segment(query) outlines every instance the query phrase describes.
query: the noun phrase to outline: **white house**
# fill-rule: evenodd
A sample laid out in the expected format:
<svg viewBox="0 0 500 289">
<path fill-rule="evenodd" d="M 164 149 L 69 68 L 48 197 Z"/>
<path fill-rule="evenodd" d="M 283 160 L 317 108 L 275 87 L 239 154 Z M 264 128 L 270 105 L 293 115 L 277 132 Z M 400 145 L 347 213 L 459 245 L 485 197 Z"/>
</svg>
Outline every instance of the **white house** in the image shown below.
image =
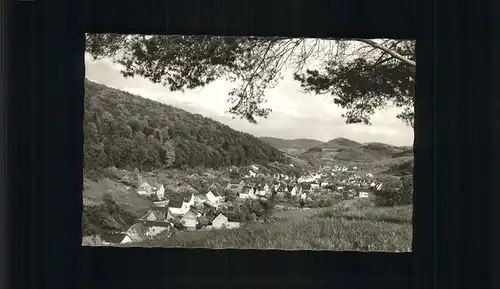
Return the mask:
<svg viewBox="0 0 500 289">
<path fill-rule="evenodd" d="M 294 165 L 292 164 L 288 165 L 291 167 L 294 167 Z"/>
<path fill-rule="evenodd" d="M 264 185 L 264 189 L 267 193 L 270 189 L 270 188 L 268 184 L 267 183 Z"/>
<path fill-rule="evenodd" d="M 311 189 L 315 189 L 319 188 L 319 184 L 315 183 L 311 183 Z"/>
<path fill-rule="evenodd" d="M 212 204 L 217 207 L 221 202 L 222 201 L 220 196 L 216 196 L 215 194 L 210 191 L 205 195 L 208 201 Z"/>
<path fill-rule="evenodd" d="M 291 197 L 292 196 L 296 196 L 299 193 L 301 192 L 301 187 L 297 185 L 295 185 L 290 192 Z"/>
<path fill-rule="evenodd" d="M 198 222 L 197 223 L 198 214 L 190 210 L 181 218 L 181 221 L 188 231 L 189 230 L 196 230 L 196 226 Z"/>
<path fill-rule="evenodd" d="M 354 165 L 353 170 L 357 170 L 357 167 L 355 166 Z"/>
<path fill-rule="evenodd" d="M 250 170 L 249 173 L 249 177 L 256 177 L 256 173 Z"/>
<path fill-rule="evenodd" d="M 151 186 L 147 183 L 142 183 L 138 188 L 138 194 L 142 196 L 151 196 L 153 193 L 153 187 Z"/>
<path fill-rule="evenodd" d="M 181 199 L 171 199 L 169 203 L 169 212 L 174 216 L 181 216 L 188 212 L 190 207 L 187 202 L 186 202 Z M 194 197 L 193 199 L 193 204 L 194 202 Z"/>
<path fill-rule="evenodd" d="M 254 189 L 250 187 L 246 186 L 244 187 L 243 187 L 239 194 L 239 198 L 244 199 L 255 198 Z"/>
<path fill-rule="evenodd" d="M 259 186 L 258 189 L 257 188 L 255 194 L 262 197 L 265 197 L 269 191 L 270 190 L 266 190 L 265 187 L 263 187 Z"/>
<path fill-rule="evenodd" d="M 367 192 L 359 192 L 359 198 L 368 198 L 369 196 Z"/>
<path fill-rule="evenodd" d="M 307 196 L 306 192 L 302 192 L 304 193 L 301 193 L 300 198 L 303 200 L 305 200 Z"/>
<path fill-rule="evenodd" d="M 156 225 L 151 226 L 147 226 L 147 230 L 146 228 L 145 235 L 148 237 L 153 237 L 165 231 L 169 230 L 170 224 L 169 224 L 165 226 L 154 226 Z"/>
<path fill-rule="evenodd" d="M 165 207 L 169 204 L 169 200 L 166 200 L 162 201 L 154 202 L 154 205 L 157 207 Z"/>
<path fill-rule="evenodd" d="M 260 168 L 255 165 L 252 165 L 251 167 L 254 171 L 258 171 L 259 169 Z"/>
<path fill-rule="evenodd" d="M 228 218 L 221 213 L 215 217 L 212 221 L 212 228 L 216 229 L 220 229 L 228 222 Z"/>
<path fill-rule="evenodd" d="M 140 223 L 136 223 L 129 228 L 125 234 L 127 235 L 124 238 L 121 243 L 139 242 L 145 239 L 147 237 L 146 236 L 144 232 L 144 228 L 142 224 Z"/>
<path fill-rule="evenodd" d="M 326 182 L 322 182 L 321 185 L 321 187 L 325 187 L 330 183 Z"/>
<path fill-rule="evenodd" d="M 164 200 L 165 196 L 165 189 L 162 183 L 160 186 L 160 187 L 156 193 L 158 200 Z"/>
<path fill-rule="evenodd" d="M 343 186 L 339 186 L 338 185 L 337 190 L 342 190 L 345 188 Z"/>
<path fill-rule="evenodd" d="M 155 213 L 156 212 L 151 211 L 150 210 L 147 214 L 140 218 L 140 220 L 149 221 L 157 221 L 158 219 Z"/>
<path fill-rule="evenodd" d="M 192 195 L 183 202 L 183 206 L 188 208 L 193 205 L 194 205 L 194 194 L 190 194 Z"/>
<path fill-rule="evenodd" d="M 375 176 L 373 174 L 369 173 L 365 175 L 367 176 L 366 177 L 372 178 Z"/>
<path fill-rule="evenodd" d="M 380 184 L 376 187 L 376 190 L 379 191 L 382 189 L 383 185 L 382 183 Z"/>
<path fill-rule="evenodd" d="M 240 227 L 240 223 L 238 222 L 230 222 L 228 221 L 225 225 L 226 228 L 229 229 L 233 229 L 238 228 Z"/>
</svg>

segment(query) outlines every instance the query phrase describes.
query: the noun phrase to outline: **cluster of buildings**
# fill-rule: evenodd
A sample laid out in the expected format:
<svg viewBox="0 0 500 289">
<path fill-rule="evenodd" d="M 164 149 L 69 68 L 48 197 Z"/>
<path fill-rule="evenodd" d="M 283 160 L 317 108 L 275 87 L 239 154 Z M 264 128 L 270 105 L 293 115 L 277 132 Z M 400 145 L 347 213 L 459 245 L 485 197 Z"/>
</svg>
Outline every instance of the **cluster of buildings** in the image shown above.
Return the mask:
<svg viewBox="0 0 500 289">
<path fill-rule="evenodd" d="M 199 224 L 200 217 L 207 217 L 206 212 L 217 212 L 219 208 L 232 205 L 226 201 L 226 196 L 221 195 L 217 190 L 211 190 L 206 193 L 192 194 L 182 197 L 166 197 L 163 184 L 156 183 L 151 185 L 139 178 L 138 194 L 146 197 L 157 196 L 153 208 L 135 222 L 126 232 L 89 237 L 84 237 L 83 243 L 105 244 L 139 242 L 165 232 L 171 232 L 174 227 L 174 223 L 181 224 L 186 231 L 194 231 L 198 229 L 229 229 L 240 227 L 240 223 L 228 219 L 228 217 L 220 213 L 213 218 L 202 228 Z M 369 191 L 380 190 L 384 184 L 376 181 L 373 175 L 369 173 L 363 175 L 356 173 L 357 167 L 350 168 L 336 165 L 332 167 L 323 167 L 316 173 L 301 176 L 297 178 L 282 174 L 275 174 L 265 182 L 259 182 L 253 176 L 243 175 L 241 179 L 234 179 L 222 184 L 222 188 L 234 192 L 238 199 L 268 199 L 275 195 L 305 200 L 314 193 L 328 190 L 340 195 L 346 194 L 351 198 L 369 198 Z M 249 171 L 250 175 L 258 171 L 258 167 L 255 166 Z"/>
</svg>

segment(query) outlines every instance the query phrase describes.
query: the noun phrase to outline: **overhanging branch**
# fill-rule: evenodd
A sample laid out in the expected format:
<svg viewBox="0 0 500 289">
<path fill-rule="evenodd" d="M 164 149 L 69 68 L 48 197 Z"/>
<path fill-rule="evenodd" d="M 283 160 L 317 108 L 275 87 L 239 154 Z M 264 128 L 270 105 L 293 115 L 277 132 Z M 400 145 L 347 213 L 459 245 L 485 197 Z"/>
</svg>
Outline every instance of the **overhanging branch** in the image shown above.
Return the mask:
<svg viewBox="0 0 500 289">
<path fill-rule="evenodd" d="M 386 47 L 372 40 L 364 39 L 353 39 L 367 44 L 375 48 L 377 48 L 385 52 L 409 65 L 414 66 L 416 66 L 416 62 L 413 61 Z"/>
</svg>

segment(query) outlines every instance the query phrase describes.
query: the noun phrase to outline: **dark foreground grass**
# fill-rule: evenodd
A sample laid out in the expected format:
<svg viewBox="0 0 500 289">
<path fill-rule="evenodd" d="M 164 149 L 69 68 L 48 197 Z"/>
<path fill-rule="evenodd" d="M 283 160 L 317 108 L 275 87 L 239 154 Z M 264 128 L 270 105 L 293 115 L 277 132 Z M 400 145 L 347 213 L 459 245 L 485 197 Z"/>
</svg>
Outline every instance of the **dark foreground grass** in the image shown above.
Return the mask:
<svg viewBox="0 0 500 289">
<path fill-rule="evenodd" d="M 158 247 L 210 248 L 219 249 L 229 248 L 248 249 L 314 250 L 359 251 L 411 252 L 412 233 L 411 218 L 411 206 L 397 208 L 368 208 L 352 211 L 328 209 L 321 210 L 318 214 L 306 217 L 300 221 L 292 222 L 285 218 L 267 225 L 253 225 L 231 230 L 222 230 L 187 232 L 182 232 L 168 238 L 160 236 L 155 239 L 146 241 L 139 244 L 131 244 L 126 246 Z"/>
</svg>

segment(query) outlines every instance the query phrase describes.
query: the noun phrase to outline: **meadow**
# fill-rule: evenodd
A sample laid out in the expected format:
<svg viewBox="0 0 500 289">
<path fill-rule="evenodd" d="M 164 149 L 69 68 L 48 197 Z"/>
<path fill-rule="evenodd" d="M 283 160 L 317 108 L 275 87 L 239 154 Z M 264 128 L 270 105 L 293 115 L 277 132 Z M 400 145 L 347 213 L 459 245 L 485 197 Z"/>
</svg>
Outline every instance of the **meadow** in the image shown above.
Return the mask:
<svg viewBox="0 0 500 289">
<path fill-rule="evenodd" d="M 208 248 L 221 249 L 229 248 L 246 249 L 312 250 L 407 252 L 411 251 L 412 235 L 412 206 L 389 207 L 385 208 L 366 206 L 368 207 L 337 208 L 325 208 L 311 209 L 307 214 L 303 211 L 293 212 L 280 216 L 275 216 L 269 224 L 247 224 L 239 229 L 186 232 L 179 232 L 169 237 L 159 235 L 157 238 L 137 244 L 123 245 L 127 246 L 158 247 Z"/>
</svg>

